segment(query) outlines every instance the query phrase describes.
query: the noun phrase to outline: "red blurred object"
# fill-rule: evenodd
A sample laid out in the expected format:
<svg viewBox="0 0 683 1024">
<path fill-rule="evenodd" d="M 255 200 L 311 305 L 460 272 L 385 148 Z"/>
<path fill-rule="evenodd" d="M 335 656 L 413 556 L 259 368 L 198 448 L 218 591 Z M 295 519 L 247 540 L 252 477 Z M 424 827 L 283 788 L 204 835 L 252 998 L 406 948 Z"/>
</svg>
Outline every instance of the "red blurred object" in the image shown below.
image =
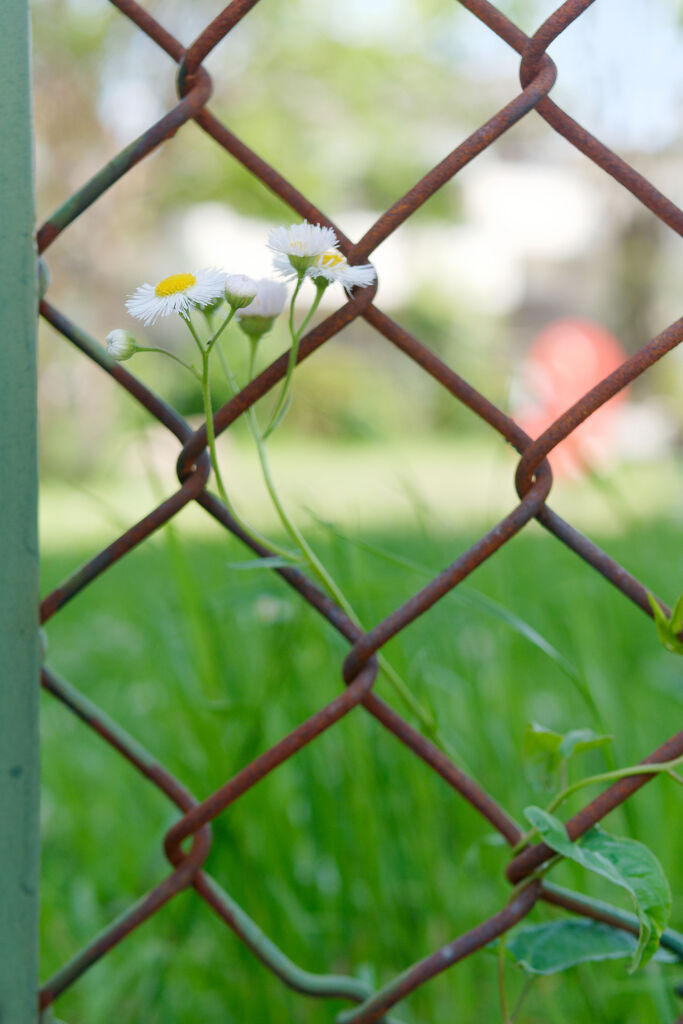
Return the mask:
<svg viewBox="0 0 683 1024">
<path fill-rule="evenodd" d="M 619 341 L 608 331 L 596 324 L 580 319 L 564 319 L 552 323 L 540 333 L 528 351 L 522 372 L 521 382 L 524 402 L 516 417 L 520 425 L 532 438 L 536 438 L 574 403 L 620 365 L 627 357 Z M 625 389 L 604 404 L 550 453 L 549 460 L 556 474 L 577 475 L 584 469 L 607 458 L 613 449 L 617 434 L 618 409 L 627 398 Z"/>
</svg>

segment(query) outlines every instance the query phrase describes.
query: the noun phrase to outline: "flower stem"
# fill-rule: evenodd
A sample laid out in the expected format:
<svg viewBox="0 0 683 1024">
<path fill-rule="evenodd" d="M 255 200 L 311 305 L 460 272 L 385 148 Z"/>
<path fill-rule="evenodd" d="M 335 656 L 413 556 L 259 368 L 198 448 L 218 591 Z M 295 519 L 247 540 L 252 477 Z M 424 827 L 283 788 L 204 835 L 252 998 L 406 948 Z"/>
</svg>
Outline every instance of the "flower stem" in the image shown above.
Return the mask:
<svg viewBox="0 0 683 1024">
<path fill-rule="evenodd" d="M 210 362 L 210 346 L 205 351 L 202 347 L 202 358 L 203 370 L 201 379 L 207 438 L 211 461 L 220 497 L 233 518 L 246 534 L 254 541 L 266 547 L 273 552 L 291 561 L 297 561 L 294 555 L 289 551 L 276 544 L 247 525 L 241 518 L 235 509 L 228 495 L 224 485 L 217 457 L 209 374 Z"/>
<path fill-rule="evenodd" d="M 339 585 L 313 550 L 289 514 L 278 492 L 270 467 L 266 443 L 266 435 L 260 432 L 256 411 L 252 405 L 247 411 L 247 422 L 255 444 L 265 484 L 273 505 L 284 528 L 300 551 L 311 572 L 327 592 L 345 612 L 351 621 L 360 629 L 365 629 L 358 615 Z M 382 672 L 404 704 L 409 708 L 421 725 L 424 733 L 451 758 L 461 761 L 439 730 L 433 715 L 428 712 L 414 695 L 400 675 L 383 655 L 378 654 L 378 663 Z M 232 389 L 236 390 L 236 384 L 223 350 L 219 345 L 218 350 L 227 379 Z M 248 378 L 253 379 L 257 342 L 251 339 Z"/>
<path fill-rule="evenodd" d="M 188 328 L 197 346 L 199 351 L 203 359 L 205 352 L 205 348 L 195 328 L 191 318 L 191 313 L 179 313 L 181 318 Z"/>
<path fill-rule="evenodd" d="M 303 334 L 316 311 L 319 305 L 323 295 L 330 282 L 323 278 L 318 278 L 314 281 L 316 289 L 316 296 L 307 314 L 299 327 L 297 334 L 300 338 Z"/>
<path fill-rule="evenodd" d="M 235 307 L 231 307 L 228 315 L 224 319 L 216 331 L 211 336 L 207 344 L 207 352 L 210 352 L 216 342 L 232 319 L 236 311 Z"/>
<path fill-rule="evenodd" d="M 312 305 L 298 329 L 294 330 L 294 310 L 295 302 L 304 280 L 303 274 L 298 280 L 290 303 L 289 318 L 289 326 L 291 341 L 292 342 L 287 370 L 277 402 L 267 427 L 262 435 L 263 440 L 267 439 L 282 419 L 281 413 L 289 397 L 293 374 L 297 361 L 301 337 L 311 319 L 319 305 L 323 294 L 329 282 L 324 279 L 319 279 L 316 283 L 316 294 Z"/>
<path fill-rule="evenodd" d="M 291 343 L 290 354 L 286 373 L 275 407 L 263 436 L 267 438 L 274 428 L 281 411 L 287 399 L 294 369 L 296 364 L 298 353 L 298 341 L 294 326 L 294 310 L 295 302 L 304 280 L 304 275 L 300 274 L 290 302 L 289 315 L 289 328 Z"/>
<path fill-rule="evenodd" d="M 175 361 L 191 372 L 196 379 L 201 382 L 202 378 L 198 372 L 193 366 L 171 352 L 161 347 L 155 347 L 143 346 L 137 345 L 137 352 L 153 352 L 163 354 Z"/>
</svg>

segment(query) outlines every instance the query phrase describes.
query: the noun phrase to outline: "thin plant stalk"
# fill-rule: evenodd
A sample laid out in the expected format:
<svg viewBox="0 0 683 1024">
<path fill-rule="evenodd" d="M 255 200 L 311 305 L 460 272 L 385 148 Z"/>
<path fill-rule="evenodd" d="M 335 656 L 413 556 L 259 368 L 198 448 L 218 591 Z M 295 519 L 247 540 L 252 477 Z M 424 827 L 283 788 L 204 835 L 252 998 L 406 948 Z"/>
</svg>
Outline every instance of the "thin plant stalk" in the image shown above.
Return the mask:
<svg viewBox="0 0 683 1024">
<path fill-rule="evenodd" d="M 547 813 L 552 813 L 572 794 L 587 786 L 607 782 L 613 782 L 623 778 L 646 774 L 661 774 L 666 775 L 683 787 L 683 780 L 674 769 L 683 762 L 683 755 L 669 761 L 656 763 L 643 763 L 585 777 L 563 788 L 549 803 L 545 809 Z M 519 841 L 513 848 L 512 853 L 517 854 L 534 839 L 539 835 L 538 828 L 531 828 Z"/>
<path fill-rule="evenodd" d="M 264 440 L 268 438 L 281 420 L 282 411 L 285 407 L 290 394 L 293 374 L 297 362 L 300 342 L 304 331 L 318 307 L 328 282 L 321 277 L 316 284 L 316 296 L 307 314 L 297 330 L 294 329 L 294 310 L 295 302 L 304 280 L 304 275 L 300 275 L 290 303 L 289 316 L 289 327 L 292 344 L 291 345 L 287 370 L 277 402 L 267 427 L 262 435 Z"/>
<path fill-rule="evenodd" d="M 510 1018 L 511 1024 L 516 1020 L 521 1010 L 524 1001 L 531 987 L 536 979 L 534 975 L 529 975 L 525 980 L 510 1014 Z"/>
<path fill-rule="evenodd" d="M 276 512 L 284 528 L 301 552 L 312 573 L 358 628 L 364 628 L 355 610 L 341 588 L 315 553 L 289 515 L 276 487 L 270 467 L 266 444 L 267 434 L 260 431 L 255 409 L 251 406 L 247 411 L 247 422 L 256 447 L 266 487 Z M 378 654 L 379 667 L 400 698 L 418 720 L 423 730 L 450 758 L 462 762 L 459 756 L 441 733 L 435 720 L 414 695 L 400 675 L 382 654 Z M 230 387 L 236 393 L 237 385 L 222 348 L 218 346 L 219 357 Z M 250 338 L 250 355 L 248 373 L 248 380 L 253 379 L 257 340 Z M 302 325 L 308 322 L 319 302 L 324 288 L 319 288 L 313 305 Z"/>
<path fill-rule="evenodd" d="M 202 363 L 201 385 L 207 436 L 210 458 L 220 498 L 233 518 L 241 528 L 251 539 L 284 558 L 294 563 L 296 559 L 293 553 L 281 547 L 245 523 L 239 515 L 227 493 L 222 477 L 217 455 L 210 384 L 210 355 L 214 344 L 232 317 L 234 310 L 232 310 L 217 331 L 209 339 L 206 346 L 203 345 L 189 317 L 183 317 L 195 340 L 201 353 Z"/>
<path fill-rule="evenodd" d="M 511 1020 L 509 1012 L 505 982 L 505 932 L 498 939 L 497 975 L 498 981 L 498 988 L 501 1010 L 502 1024 L 511 1024 Z"/>
<path fill-rule="evenodd" d="M 138 345 L 136 348 L 136 352 L 150 352 L 159 353 L 165 355 L 188 370 L 197 380 L 201 382 L 201 376 L 193 366 L 168 350 L 160 347 L 148 346 L 142 346 Z"/>
</svg>

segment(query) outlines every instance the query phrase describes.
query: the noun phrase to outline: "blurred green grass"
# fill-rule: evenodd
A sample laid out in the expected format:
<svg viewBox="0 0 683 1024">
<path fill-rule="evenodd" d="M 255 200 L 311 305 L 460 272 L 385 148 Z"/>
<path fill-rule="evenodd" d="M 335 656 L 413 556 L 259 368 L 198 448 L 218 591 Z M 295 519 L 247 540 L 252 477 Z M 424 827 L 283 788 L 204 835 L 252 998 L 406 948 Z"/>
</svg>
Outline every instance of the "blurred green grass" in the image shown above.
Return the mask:
<svg viewBox="0 0 683 1024">
<path fill-rule="evenodd" d="M 500 908 L 508 897 L 503 875 L 506 854 L 487 826 L 456 794 L 362 710 L 358 709 L 251 790 L 216 821 L 208 869 L 292 960 L 311 970 L 359 973 L 378 985 Z M 181 536 L 172 525 L 104 574 L 49 623 L 49 663 L 131 732 L 201 799 L 338 692 L 346 644 L 278 579 L 265 571 L 231 572 L 226 563 L 244 556 L 237 542 L 219 534 Z M 84 726 L 46 694 L 43 721 L 43 978 L 167 873 L 160 840 L 177 814 L 155 790 Z M 561 730 L 597 724 L 560 666 L 519 634 L 455 592 L 392 641 L 386 653 L 421 700 L 434 706 L 441 728 L 479 780 L 519 820 L 523 806 L 540 801 L 525 780 L 520 754 L 524 726 L 531 720 Z M 659 646 L 650 620 L 558 542 L 532 524 L 464 583 L 513 610 L 547 639 L 584 675 L 613 739 L 618 764 L 635 762 L 678 728 L 683 694 L 680 664 Z M 103 1024 L 114 1015 L 121 1023 L 332 1022 L 343 1003 L 314 1001 L 286 990 L 192 892 L 182 894 L 93 968 L 57 1004 L 57 1015 L 72 1024 Z M 519 1020 L 670 1024 L 677 1011 L 672 990 L 681 969 L 652 964 L 631 978 L 619 962 L 582 967 L 535 983 Z M 484 952 L 438 977 L 411 996 L 396 1015 L 408 1024 L 499 1020 L 495 960 Z M 423 576 L 317 530 L 315 544 L 337 573 L 367 624 L 381 618 L 423 584 Z M 680 929 L 683 858 L 679 792 L 664 779 L 653 782 L 607 820 L 609 830 L 646 840 L 663 863 L 675 893 L 672 926 Z M 681 584 L 671 571 L 681 537 L 674 522 L 651 520 L 604 539 L 606 549 L 667 600 Z M 474 527 L 438 532 L 398 525 L 363 533 L 364 540 L 438 571 L 476 537 Z M 54 586 L 92 551 L 72 545 L 67 554 L 48 548 L 43 560 L 43 590 Z M 556 879 L 600 893 L 594 884 L 564 865 Z M 601 770 L 599 752 L 584 758 L 581 772 Z M 522 982 L 513 969 L 509 982 L 514 995 Z M 556 912 L 544 908 L 531 915 L 536 921 Z M 384 682 L 376 692 L 395 703 Z"/>
</svg>

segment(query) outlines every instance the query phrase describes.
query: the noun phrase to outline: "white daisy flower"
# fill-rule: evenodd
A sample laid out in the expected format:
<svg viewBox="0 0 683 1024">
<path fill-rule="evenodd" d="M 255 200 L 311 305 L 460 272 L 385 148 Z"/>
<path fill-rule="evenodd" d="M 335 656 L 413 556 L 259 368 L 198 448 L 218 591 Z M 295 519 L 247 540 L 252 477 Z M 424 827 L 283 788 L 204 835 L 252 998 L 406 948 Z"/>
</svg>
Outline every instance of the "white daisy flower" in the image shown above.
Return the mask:
<svg viewBox="0 0 683 1024">
<path fill-rule="evenodd" d="M 123 361 L 129 359 L 138 349 L 136 342 L 132 335 L 128 332 L 122 329 L 115 329 L 106 336 L 106 352 L 118 361 Z"/>
<path fill-rule="evenodd" d="M 256 295 L 252 302 L 245 307 L 238 309 L 236 315 L 239 325 L 245 333 L 253 337 L 259 337 L 271 329 L 274 321 L 283 310 L 287 295 L 287 288 L 283 283 L 265 279 L 254 282 L 257 288 Z"/>
<path fill-rule="evenodd" d="M 255 298 L 257 294 L 258 288 L 257 282 L 252 278 L 242 274 L 237 274 L 233 275 L 229 275 L 225 283 L 225 297 L 228 303 L 232 308 L 237 309 L 248 306 Z"/>
<path fill-rule="evenodd" d="M 276 255 L 276 265 L 280 270 L 282 263 L 286 262 L 298 273 L 305 271 L 312 263 L 315 258 L 338 244 L 334 229 L 305 221 L 300 224 L 293 224 L 288 227 L 281 226 L 270 231 L 267 244 Z"/>
<path fill-rule="evenodd" d="M 350 265 L 341 252 L 335 248 L 331 248 L 314 258 L 311 264 L 305 271 L 305 276 L 314 280 L 322 278 L 331 283 L 340 282 L 348 292 L 354 287 L 364 287 L 374 284 L 376 273 L 372 264 L 356 265 Z M 298 272 L 290 264 L 286 256 L 279 254 L 274 257 L 273 263 L 276 270 L 284 277 L 290 279 L 298 277 Z"/>
<path fill-rule="evenodd" d="M 160 317 L 164 317 L 176 312 L 185 316 L 193 306 L 204 307 L 223 297 L 226 279 L 224 272 L 214 268 L 206 268 L 193 273 L 182 273 L 169 276 L 154 286 L 147 283 L 138 288 L 127 300 L 126 307 L 131 315 L 143 321 L 146 326 L 155 323 Z"/>
<path fill-rule="evenodd" d="M 322 278 L 331 283 L 340 282 L 349 294 L 352 288 L 370 286 L 375 282 L 376 274 L 374 267 L 370 264 L 358 265 L 350 265 L 344 256 L 336 249 L 330 249 L 316 258 L 313 264 L 305 273 L 314 280 Z"/>
</svg>

